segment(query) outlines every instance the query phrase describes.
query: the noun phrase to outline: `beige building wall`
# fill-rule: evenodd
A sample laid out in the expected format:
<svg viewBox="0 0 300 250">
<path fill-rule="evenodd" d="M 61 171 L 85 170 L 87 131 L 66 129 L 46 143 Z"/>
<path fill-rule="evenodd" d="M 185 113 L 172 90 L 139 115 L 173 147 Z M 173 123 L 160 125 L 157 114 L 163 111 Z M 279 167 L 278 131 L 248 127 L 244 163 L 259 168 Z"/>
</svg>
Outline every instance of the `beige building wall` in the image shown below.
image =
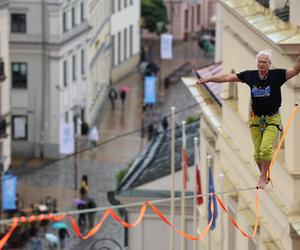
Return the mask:
<svg viewBox="0 0 300 250">
<path fill-rule="evenodd" d="M 0 6 L 0 61 L 4 63 L 4 77 L 0 81 L 0 120 L 6 120 L 7 127 L 6 128 L 6 132 L 4 136 L 0 136 L 0 164 L 3 164 L 3 170 L 5 171 L 9 168 L 11 161 L 11 133 L 9 124 L 10 122 L 10 71 L 9 45 L 9 22 L 8 5 L 8 1 L 1 1 Z"/>
</svg>

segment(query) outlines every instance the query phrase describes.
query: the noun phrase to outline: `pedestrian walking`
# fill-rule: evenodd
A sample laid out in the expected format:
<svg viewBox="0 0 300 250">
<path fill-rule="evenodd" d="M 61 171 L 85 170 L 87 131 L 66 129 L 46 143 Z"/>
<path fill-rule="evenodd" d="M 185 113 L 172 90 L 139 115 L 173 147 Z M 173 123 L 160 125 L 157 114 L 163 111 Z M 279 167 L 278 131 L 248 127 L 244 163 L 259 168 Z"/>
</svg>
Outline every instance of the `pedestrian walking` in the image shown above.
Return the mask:
<svg viewBox="0 0 300 250">
<path fill-rule="evenodd" d="M 41 239 L 39 239 L 38 234 L 38 229 L 36 224 L 35 223 L 31 223 L 30 227 L 28 231 L 29 236 L 30 240 L 30 242 L 31 250 L 42 250 L 41 241 Z"/>
<path fill-rule="evenodd" d="M 128 90 L 124 87 L 123 86 L 120 90 L 120 93 L 121 105 L 123 111 L 125 107 L 126 96 L 127 98 L 127 92 Z"/>
<path fill-rule="evenodd" d="M 67 246 L 68 240 L 70 237 L 69 233 L 67 229 L 68 228 L 60 228 L 58 231 L 59 241 L 60 249 L 65 249 Z"/>
<path fill-rule="evenodd" d="M 85 227 L 86 225 L 86 218 L 85 213 L 80 213 L 78 217 L 78 226 L 81 227 Z M 77 209 L 80 210 L 84 210 L 86 207 L 86 205 L 82 203 L 81 203 L 77 205 Z"/>
<path fill-rule="evenodd" d="M 95 147 L 96 147 L 99 140 L 99 134 L 96 126 L 94 126 L 91 130 L 89 134 L 89 140 L 92 146 Z"/>
<path fill-rule="evenodd" d="M 88 218 L 88 224 L 90 231 L 94 226 L 94 221 L 96 212 L 90 212 L 87 214 Z M 96 208 L 97 206 L 94 200 L 95 199 L 90 198 L 88 202 L 87 203 L 87 208 L 90 209 Z"/>
<path fill-rule="evenodd" d="M 111 106 L 112 110 L 115 110 L 115 100 L 117 100 L 118 96 L 118 94 L 115 88 L 113 87 L 112 86 L 109 90 L 108 96 L 111 103 Z"/>
<path fill-rule="evenodd" d="M 300 54 L 298 57 L 293 67 L 289 69 L 270 69 L 271 65 L 271 51 L 267 50 L 258 53 L 256 57 L 257 70 L 249 70 L 243 71 L 237 74 L 231 74 L 219 75 L 197 80 L 197 84 L 203 84 L 209 82 L 221 83 L 226 82 L 242 82 L 247 84 L 250 88 L 253 118 L 251 120 L 250 127 L 254 148 L 254 158 L 261 173 L 257 185 L 258 188 L 264 189 L 266 185 L 269 181 L 268 177 L 270 164 L 273 157 L 273 144 L 277 135 L 281 121 L 279 110 L 282 101 L 281 94 L 281 86 L 288 80 L 297 75 L 300 71 Z"/>
<path fill-rule="evenodd" d="M 166 116 L 164 116 L 161 122 L 163 129 L 163 130 L 167 130 L 168 126 L 169 125 L 168 120 Z"/>
</svg>

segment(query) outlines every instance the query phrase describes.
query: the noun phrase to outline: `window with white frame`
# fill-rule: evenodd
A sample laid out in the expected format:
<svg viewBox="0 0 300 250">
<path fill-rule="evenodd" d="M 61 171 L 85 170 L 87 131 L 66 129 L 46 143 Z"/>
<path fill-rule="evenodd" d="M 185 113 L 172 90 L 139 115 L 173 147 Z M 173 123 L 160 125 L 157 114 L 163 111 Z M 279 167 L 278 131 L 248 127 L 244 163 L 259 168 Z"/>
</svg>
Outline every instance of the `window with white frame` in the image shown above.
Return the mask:
<svg viewBox="0 0 300 250">
<path fill-rule="evenodd" d="M 118 64 L 122 63 L 121 62 L 121 32 L 118 32 Z"/>
<path fill-rule="evenodd" d="M 76 55 L 73 55 L 72 58 L 72 71 L 73 81 L 76 81 L 77 76 L 76 67 Z"/>
<path fill-rule="evenodd" d="M 72 27 L 75 27 L 76 25 L 76 11 L 75 7 L 72 7 L 72 13 L 71 11 L 72 15 Z"/>
<path fill-rule="evenodd" d="M 27 119 L 28 119 L 26 115 L 13 115 L 12 118 L 12 136 L 13 140 L 27 140 L 28 138 L 28 123 Z"/>
<path fill-rule="evenodd" d="M 63 84 L 65 88 L 68 84 L 68 67 L 67 60 L 64 60 L 63 63 Z"/>
<path fill-rule="evenodd" d="M 67 32 L 67 14 L 64 10 L 62 19 L 63 21 L 63 31 L 64 33 Z"/>
<path fill-rule="evenodd" d="M 12 62 L 12 87 L 15 88 L 27 88 L 27 63 L 23 62 Z"/>
<path fill-rule="evenodd" d="M 84 75 L 85 73 L 85 50 L 83 49 L 81 49 L 81 74 Z"/>
<path fill-rule="evenodd" d="M 127 58 L 127 28 L 125 28 L 124 31 L 124 60 L 128 59 Z"/>
<path fill-rule="evenodd" d="M 80 18 L 81 22 L 84 22 L 85 19 L 84 14 L 84 5 L 83 1 L 80 5 Z"/>
<path fill-rule="evenodd" d="M 130 36 L 129 41 L 130 45 L 129 43 L 129 53 L 131 58 L 133 55 L 133 25 L 131 25 L 130 27 L 129 34 L 130 32 L 129 36 Z"/>
<path fill-rule="evenodd" d="M 14 13 L 12 14 L 11 15 L 11 32 L 14 33 L 26 33 L 26 14 Z"/>
</svg>

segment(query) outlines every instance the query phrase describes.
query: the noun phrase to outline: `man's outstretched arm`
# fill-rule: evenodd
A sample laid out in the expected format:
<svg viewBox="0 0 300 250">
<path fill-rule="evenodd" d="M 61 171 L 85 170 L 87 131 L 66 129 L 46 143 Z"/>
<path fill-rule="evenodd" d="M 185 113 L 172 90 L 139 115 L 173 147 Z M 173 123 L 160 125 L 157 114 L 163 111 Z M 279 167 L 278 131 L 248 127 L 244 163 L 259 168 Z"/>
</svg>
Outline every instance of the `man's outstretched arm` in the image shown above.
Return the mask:
<svg viewBox="0 0 300 250">
<path fill-rule="evenodd" d="M 297 75 L 300 71 L 300 52 L 299 55 L 295 63 L 293 68 L 289 69 L 287 69 L 286 74 L 286 80 L 288 80 Z"/>
<path fill-rule="evenodd" d="M 226 82 L 240 82 L 240 80 L 237 76 L 236 74 L 227 74 L 223 75 L 218 75 L 210 77 L 198 79 L 197 84 L 203 84 L 209 82 L 221 83 Z"/>
</svg>

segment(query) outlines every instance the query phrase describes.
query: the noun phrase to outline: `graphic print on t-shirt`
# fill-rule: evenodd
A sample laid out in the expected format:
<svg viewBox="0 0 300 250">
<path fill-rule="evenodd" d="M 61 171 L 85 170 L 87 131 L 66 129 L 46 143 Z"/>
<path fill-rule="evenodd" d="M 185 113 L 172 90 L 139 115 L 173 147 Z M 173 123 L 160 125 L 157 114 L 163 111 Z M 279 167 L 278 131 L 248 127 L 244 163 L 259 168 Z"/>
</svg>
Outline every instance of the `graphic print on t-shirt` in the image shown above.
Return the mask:
<svg viewBox="0 0 300 250">
<path fill-rule="evenodd" d="M 264 87 L 260 87 L 254 86 L 252 90 L 251 89 L 253 97 L 265 97 L 270 96 L 271 92 L 271 90 L 270 86 Z"/>
</svg>

